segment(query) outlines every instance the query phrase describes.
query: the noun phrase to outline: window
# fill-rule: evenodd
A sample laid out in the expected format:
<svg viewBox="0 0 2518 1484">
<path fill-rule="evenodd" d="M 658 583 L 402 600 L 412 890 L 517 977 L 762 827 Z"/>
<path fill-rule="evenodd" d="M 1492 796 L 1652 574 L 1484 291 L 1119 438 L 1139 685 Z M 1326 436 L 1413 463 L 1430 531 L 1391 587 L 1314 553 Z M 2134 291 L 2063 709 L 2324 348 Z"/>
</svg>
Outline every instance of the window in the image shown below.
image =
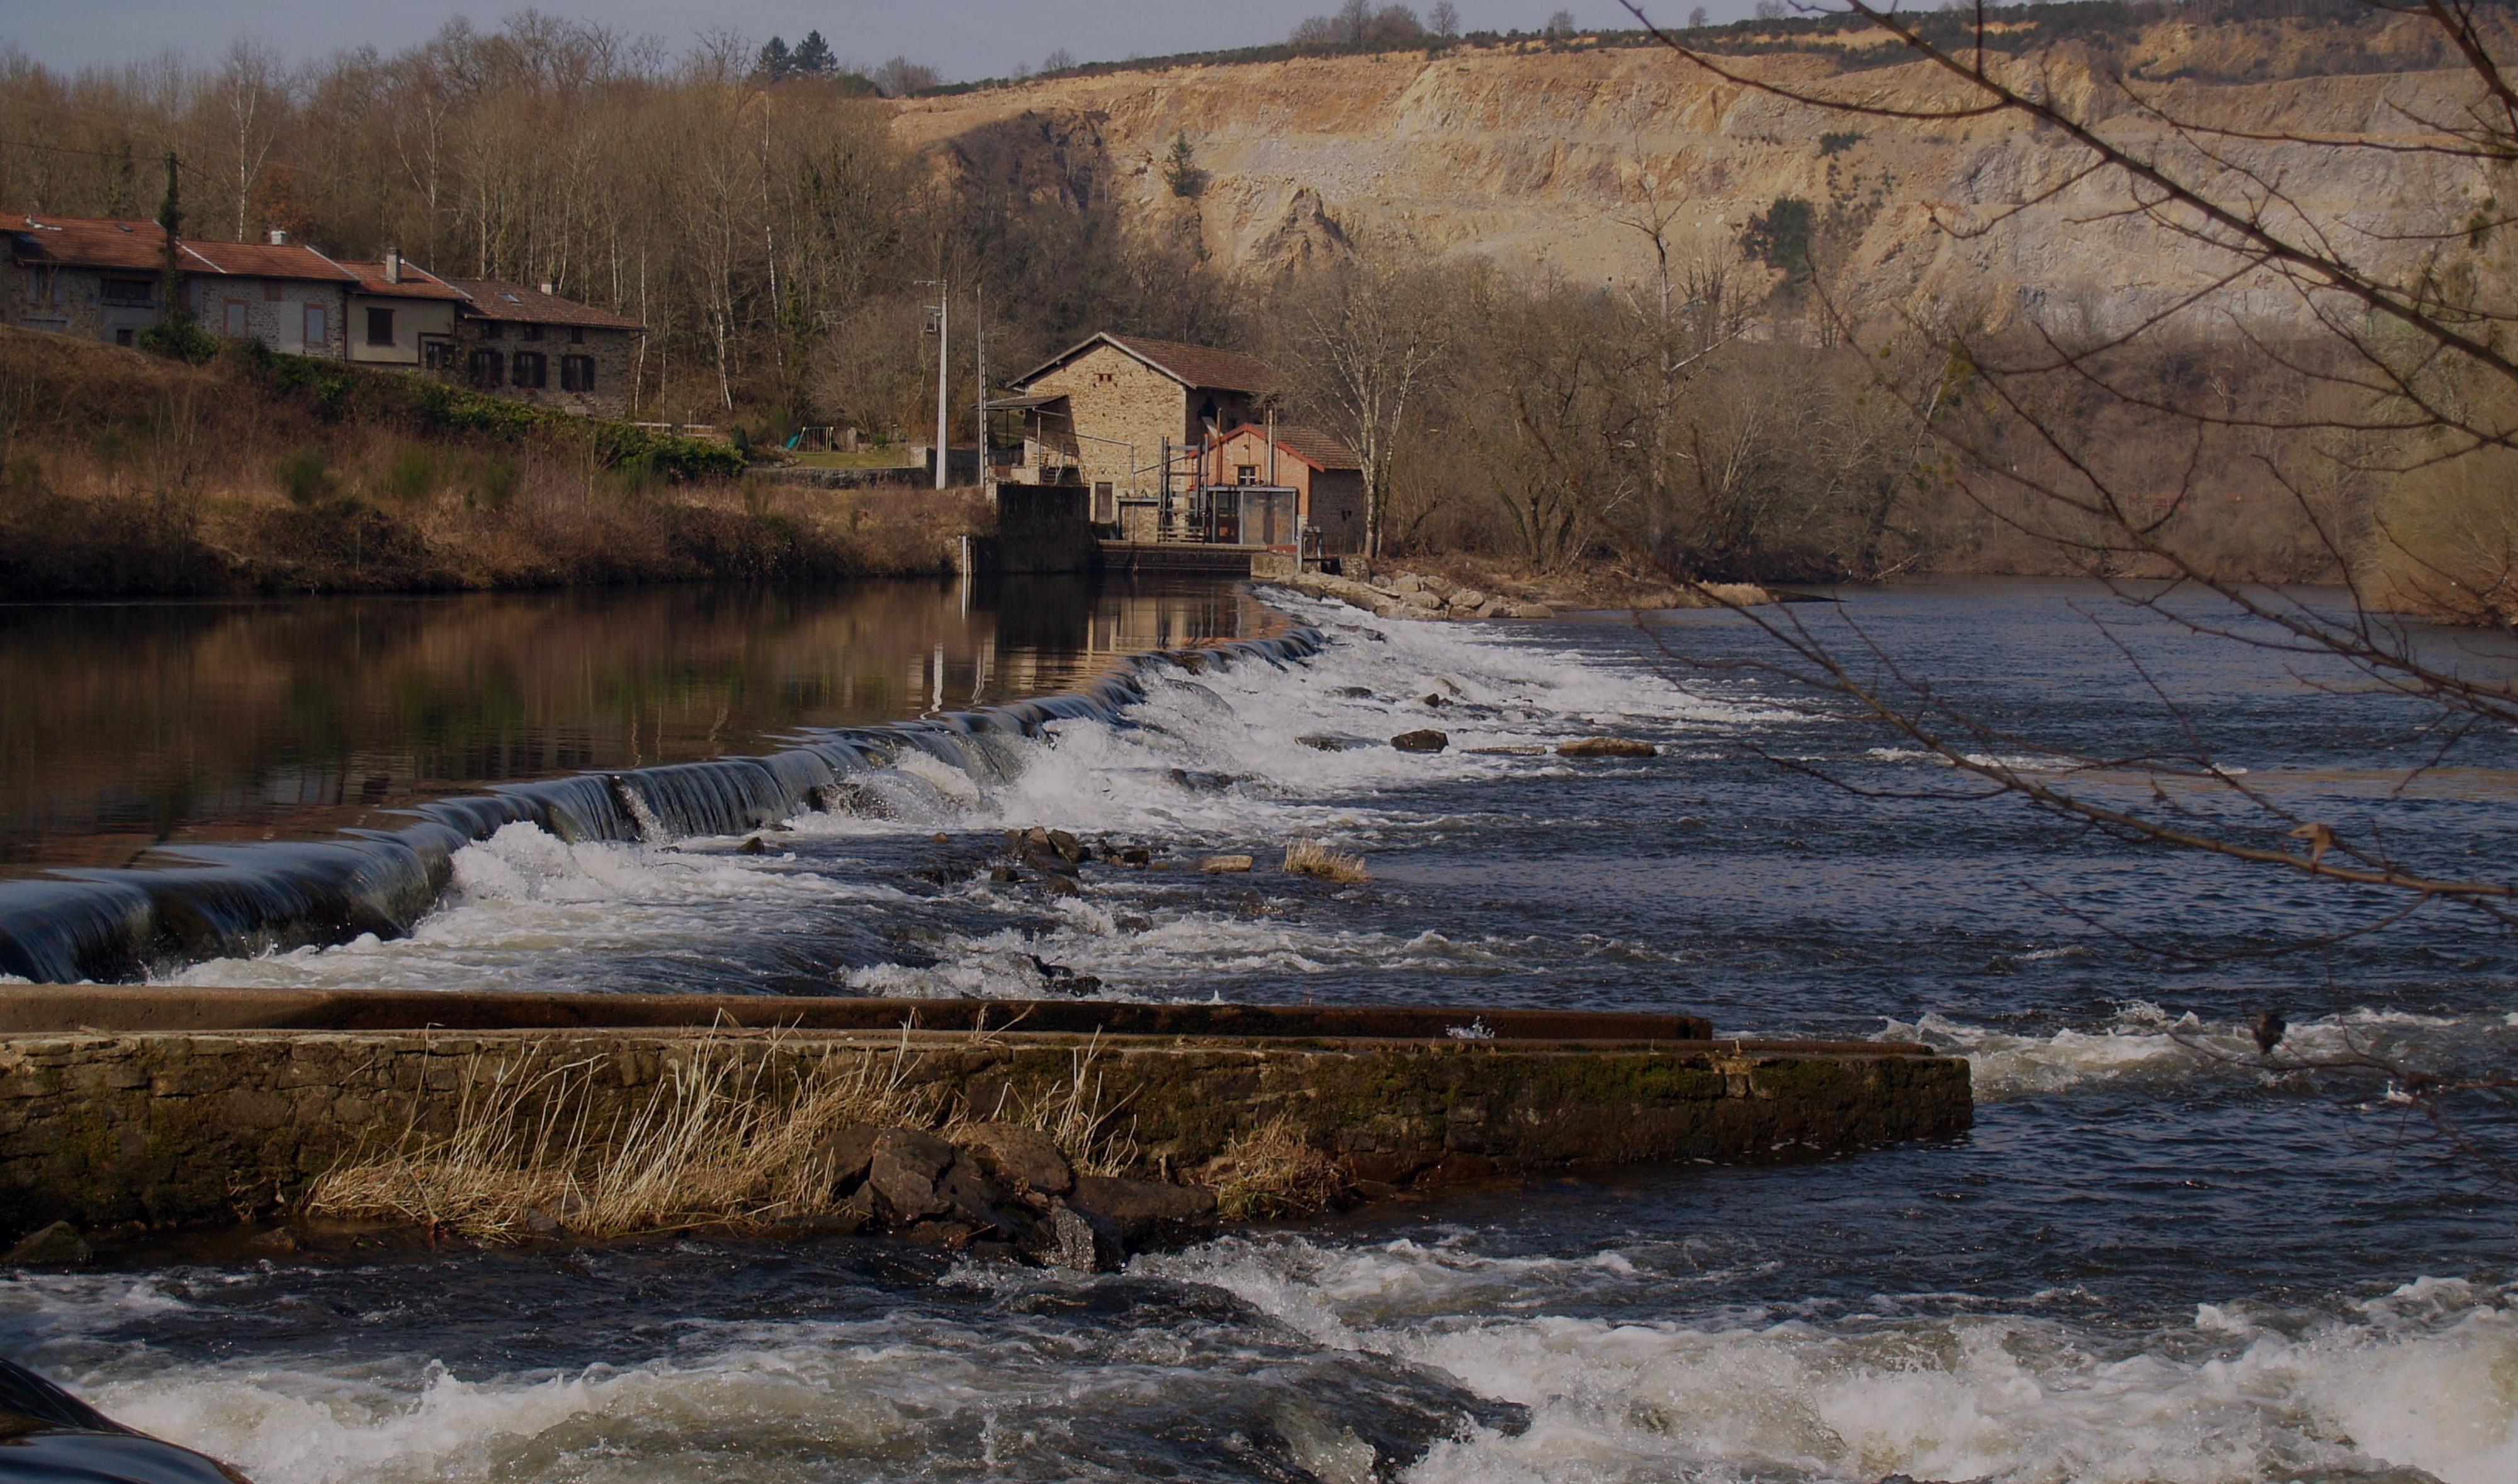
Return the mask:
<svg viewBox="0 0 2518 1484">
<path fill-rule="evenodd" d="M 389 347 L 395 344 L 394 312 L 391 308 L 371 308 L 366 311 L 366 340 L 369 345 Z"/>
<path fill-rule="evenodd" d="M 504 360 L 499 351 L 485 349 L 472 351 L 468 363 L 468 374 L 471 384 L 478 388 L 495 389 L 501 384 Z"/>
<path fill-rule="evenodd" d="M 1115 386 L 1115 372 L 1094 372 L 1094 384 L 1098 386 Z"/>
<path fill-rule="evenodd" d="M 522 329 L 522 337 L 528 341 L 539 341 L 543 338 L 543 326 L 539 323 L 526 323 Z"/>
<path fill-rule="evenodd" d="M 546 357 L 540 352 L 519 352 L 513 354 L 510 370 L 511 385 L 520 389 L 543 389 L 546 384 Z"/>
<path fill-rule="evenodd" d="M 581 345 L 585 343 L 585 327 L 581 325 L 571 325 L 570 330 L 570 343 Z"/>
<path fill-rule="evenodd" d="M 24 279 L 27 303 L 37 305 L 57 305 L 59 301 L 59 274 L 56 268 L 38 266 L 26 269 Z"/>
<path fill-rule="evenodd" d="M 248 334 L 248 304 L 242 299 L 230 299 L 225 302 L 223 312 L 223 327 L 226 334 L 233 338 L 242 338 Z"/>
<path fill-rule="evenodd" d="M 501 337 L 501 326 L 499 321 L 491 320 L 481 321 L 481 338 L 485 340 L 496 340 Z"/>
<path fill-rule="evenodd" d="M 135 331 L 129 327 L 122 327 L 115 330 L 115 344 L 124 347 L 129 347 L 135 345 Z"/>
<path fill-rule="evenodd" d="M 107 306 L 141 308 L 152 307 L 154 303 L 154 281 L 145 277 L 105 277 L 100 282 L 100 301 Z"/>
<path fill-rule="evenodd" d="M 1113 484 L 1109 482 L 1096 482 L 1092 488 L 1092 523 L 1103 525 L 1115 525 L 1118 521 L 1117 503 Z"/>
<path fill-rule="evenodd" d="M 1253 464 L 1240 464 L 1236 466 L 1237 484 L 1243 486 L 1257 486 L 1260 482 L 1260 468 Z"/>
<path fill-rule="evenodd" d="M 328 318 L 326 309 L 320 305 L 306 305 L 303 316 L 304 345 L 308 350 L 321 350 L 328 347 Z"/>
<path fill-rule="evenodd" d="M 583 355 L 569 355 L 562 358 L 562 387 L 565 391 L 585 393 L 593 391 L 595 386 L 595 370 L 593 358 Z"/>
<path fill-rule="evenodd" d="M 428 370 L 441 372 L 451 368 L 455 363 L 454 347 L 444 339 L 428 338 L 423 340 L 421 348 L 423 365 Z"/>
</svg>

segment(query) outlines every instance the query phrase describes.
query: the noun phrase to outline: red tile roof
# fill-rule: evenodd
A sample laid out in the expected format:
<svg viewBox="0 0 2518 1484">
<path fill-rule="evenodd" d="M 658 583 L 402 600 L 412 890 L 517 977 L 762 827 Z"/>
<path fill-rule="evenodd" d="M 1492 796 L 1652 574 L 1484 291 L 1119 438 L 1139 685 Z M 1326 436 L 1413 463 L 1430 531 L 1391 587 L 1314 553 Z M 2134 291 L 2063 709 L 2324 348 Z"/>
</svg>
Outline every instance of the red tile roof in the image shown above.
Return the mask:
<svg viewBox="0 0 2518 1484">
<path fill-rule="evenodd" d="M 154 221 L 79 219 L 13 213 L 0 220 L 0 233 L 8 235 L 12 253 L 20 262 L 152 272 L 162 268 L 163 233 Z"/>
<path fill-rule="evenodd" d="M 100 269 L 155 272 L 163 267 L 164 233 L 154 221 L 130 219 L 83 219 L 35 214 L 14 214 L 0 218 L 0 233 L 9 236 L 13 253 L 20 261 Z M 238 243 L 179 237 L 178 269 L 192 274 L 341 282 L 353 281 L 354 276 L 319 251 L 297 244 Z"/>
<path fill-rule="evenodd" d="M 1009 384 L 1021 387 L 1099 345 L 1109 344 L 1188 387 L 1264 395 L 1276 390 L 1280 383 L 1272 367 L 1257 358 L 1226 350 L 1130 335 L 1123 336 L 1105 331 L 1075 345 Z"/>
<path fill-rule="evenodd" d="M 1361 470 L 1360 456 L 1334 435 L 1310 426 L 1281 423 L 1274 429 L 1279 449 L 1321 471 L 1344 471 Z M 1268 432 L 1264 425 L 1244 423 L 1225 434 L 1223 441 L 1228 442 L 1247 433 L 1264 447 Z"/>
<path fill-rule="evenodd" d="M 467 296 L 448 282 L 405 260 L 401 266 L 400 282 L 387 281 L 383 263 L 344 262 L 339 264 L 359 280 L 353 292 L 381 296 L 463 302 Z"/>
<path fill-rule="evenodd" d="M 467 298 L 467 311 L 481 318 L 512 322 L 557 324 L 610 329 L 644 330 L 638 320 L 504 280 L 479 279 L 444 279 Z"/>
</svg>

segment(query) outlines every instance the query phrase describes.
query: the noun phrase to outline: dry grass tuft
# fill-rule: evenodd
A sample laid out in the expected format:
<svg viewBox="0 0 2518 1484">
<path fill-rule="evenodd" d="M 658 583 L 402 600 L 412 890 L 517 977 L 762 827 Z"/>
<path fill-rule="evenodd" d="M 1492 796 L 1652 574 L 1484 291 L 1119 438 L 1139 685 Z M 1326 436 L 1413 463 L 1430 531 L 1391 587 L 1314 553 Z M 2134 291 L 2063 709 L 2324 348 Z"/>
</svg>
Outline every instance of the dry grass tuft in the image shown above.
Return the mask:
<svg viewBox="0 0 2518 1484">
<path fill-rule="evenodd" d="M 1205 1178 L 1217 1191 L 1219 1214 L 1227 1220 L 1279 1219 L 1316 1214 L 1336 1206 L 1351 1190 L 1351 1179 L 1342 1164 L 1311 1144 L 1282 1117 L 1236 1138 L 1206 1169 Z"/>
<path fill-rule="evenodd" d="M 1368 878 L 1365 860 L 1359 855 L 1335 852 L 1314 841 L 1302 840 L 1290 845 L 1283 855 L 1282 869 L 1343 884 L 1359 883 Z"/>
<path fill-rule="evenodd" d="M 889 1057 L 830 1053 L 787 1084 L 771 1076 L 774 1054 L 748 1055 L 711 1038 L 668 1070 L 641 1106 L 607 1128 L 591 1126 L 598 1058 L 537 1068 L 533 1052 L 512 1060 L 471 1060 L 451 1133 L 406 1140 L 399 1150 L 337 1166 L 319 1181 L 306 1206 L 312 1214 L 400 1222 L 482 1241 L 512 1241 L 556 1228 L 595 1238 L 713 1223 L 755 1228 L 828 1212 L 833 1207 L 827 1133 L 849 1124 L 933 1126 L 950 1122 L 933 1089 L 912 1083 L 907 1049 Z"/>
</svg>

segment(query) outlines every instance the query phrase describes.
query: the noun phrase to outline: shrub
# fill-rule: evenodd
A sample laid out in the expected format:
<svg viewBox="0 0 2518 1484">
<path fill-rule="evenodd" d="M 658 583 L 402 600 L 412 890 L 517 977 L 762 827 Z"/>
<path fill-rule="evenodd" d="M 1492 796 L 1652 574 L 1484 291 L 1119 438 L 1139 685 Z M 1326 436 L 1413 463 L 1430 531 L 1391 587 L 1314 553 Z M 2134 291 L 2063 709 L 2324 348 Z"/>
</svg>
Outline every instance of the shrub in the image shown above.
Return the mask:
<svg viewBox="0 0 2518 1484">
<path fill-rule="evenodd" d="M 406 503 L 417 503 L 434 494 L 441 481 L 441 472 L 437 459 L 429 450 L 412 446 L 397 454 L 389 464 L 379 482 L 380 489 L 390 497 Z"/>
<path fill-rule="evenodd" d="M 283 454 L 274 471 L 277 483 L 291 503 L 301 508 L 312 508 L 323 503 L 333 493 L 336 484 L 322 450 L 311 445 L 301 445 Z"/>
</svg>

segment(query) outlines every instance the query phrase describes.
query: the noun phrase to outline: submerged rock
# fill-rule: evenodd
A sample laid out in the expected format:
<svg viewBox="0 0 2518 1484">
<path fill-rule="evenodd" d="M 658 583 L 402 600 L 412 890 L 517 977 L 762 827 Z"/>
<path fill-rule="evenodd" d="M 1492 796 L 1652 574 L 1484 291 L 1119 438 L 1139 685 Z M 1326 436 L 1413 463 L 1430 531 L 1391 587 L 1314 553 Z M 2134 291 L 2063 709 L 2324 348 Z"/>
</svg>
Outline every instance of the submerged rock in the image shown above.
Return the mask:
<svg viewBox="0 0 2518 1484">
<path fill-rule="evenodd" d="M 1317 750 L 1335 752 L 1377 746 L 1381 744 L 1368 739 L 1340 734 L 1307 734 L 1296 738 L 1298 744 Z"/>
<path fill-rule="evenodd" d="M 1205 873 L 1246 873 L 1254 869 L 1255 859 L 1248 855 L 1218 855 L 1208 857 L 1201 861 L 1198 869 Z"/>
<path fill-rule="evenodd" d="M 1639 740 L 1608 737 L 1592 737 L 1566 742 L 1556 748 L 1560 756 L 1580 758 L 1600 757 L 1637 758 L 1658 756 L 1657 745 Z"/>
<path fill-rule="evenodd" d="M 1448 734 L 1432 729 L 1422 729 L 1396 735 L 1390 741 L 1390 745 L 1402 751 L 1419 753 L 1439 753 L 1449 746 Z"/>
<path fill-rule="evenodd" d="M 65 1220 L 58 1220 L 27 1236 L 13 1247 L 2 1260 L 14 1266 L 55 1267 L 82 1265 L 92 1260 L 94 1251 L 75 1227 Z"/>
<path fill-rule="evenodd" d="M 1129 1248 L 1189 1243 L 1212 1234 L 1219 1224 L 1216 1193 L 1205 1188 L 1120 1177 L 1079 1175 L 1066 1204 L 1075 1208 L 1112 1222 Z"/>
<path fill-rule="evenodd" d="M 1127 1253 L 1124 1238 L 1115 1224 L 1106 1218 L 1062 1203 L 1054 1204 L 1048 1214 L 1035 1227 L 1029 1252 L 1044 1265 L 1081 1272 L 1113 1272 L 1124 1265 Z"/>
</svg>

